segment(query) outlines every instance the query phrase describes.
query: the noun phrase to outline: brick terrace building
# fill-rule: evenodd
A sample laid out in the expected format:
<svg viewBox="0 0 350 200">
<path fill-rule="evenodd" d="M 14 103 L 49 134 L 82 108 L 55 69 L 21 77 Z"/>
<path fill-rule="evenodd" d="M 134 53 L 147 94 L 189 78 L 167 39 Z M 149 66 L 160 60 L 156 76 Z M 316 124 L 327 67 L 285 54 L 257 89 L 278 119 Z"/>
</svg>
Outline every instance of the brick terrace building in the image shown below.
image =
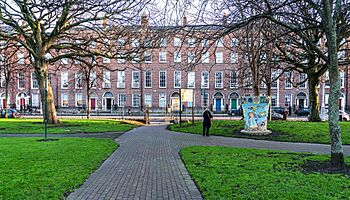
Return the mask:
<svg viewBox="0 0 350 200">
<path fill-rule="evenodd" d="M 179 95 L 180 89 L 194 89 L 194 95 L 195 99 L 193 103 L 196 111 L 201 111 L 209 106 L 214 112 L 223 112 L 227 106 L 229 110 L 239 108 L 241 97 L 252 95 L 251 81 L 251 75 L 239 73 L 238 69 L 243 63 L 244 58 L 236 52 L 225 48 L 229 46 L 234 49 L 239 43 L 239 39 L 226 37 L 214 42 L 207 52 L 198 56 L 195 51 L 197 46 L 205 46 L 207 41 L 201 41 L 197 38 L 175 36 L 170 38 L 159 38 L 159 47 L 146 52 L 142 62 L 128 62 L 122 59 L 102 59 L 97 60 L 107 67 L 93 73 L 90 77 L 95 80 L 94 86 L 91 90 L 91 110 L 103 112 L 120 111 L 124 109 L 129 109 L 133 112 L 137 112 L 146 107 L 153 112 L 163 112 L 167 106 L 175 110 L 179 107 Z M 79 68 L 75 65 L 71 66 L 66 59 L 51 66 L 50 81 L 53 89 L 56 106 L 58 110 L 72 112 L 86 108 L 86 91 Z M 40 96 L 38 84 L 32 69 L 28 68 L 27 70 L 21 70 L 14 73 L 11 78 L 8 105 L 13 108 L 24 109 L 31 107 L 40 109 Z M 282 77 L 272 85 L 272 106 L 296 108 L 301 107 L 308 107 L 308 87 L 306 83 L 295 88 L 287 79 Z M 349 79 L 349 70 L 346 66 L 341 73 L 341 97 L 339 101 L 341 110 L 349 109 L 350 101 L 348 97 Z M 319 92 L 320 103 L 327 107 L 328 101 L 329 86 L 325 75 L 324 82 L 320 83 Z M 0 107 L 3 108 L 5 101 L 4 77 L 2 75 L 0 93 Z M 26 63 L 24 51 L 20 50 L 17 54 L 19 67 Z M 292 76 L 296 80 L 302 80 L 306 76 L 302 74 L 296 74 Z M 192 107 L 192 102 L 183 102 L 185 108 Z M 266 95 L 266 87 L 262 84 L 261 92 Z M 184 66 L 194 64 L 192 71 Z M 141 23 L 147 23 L 144 16 Z M 118 45 L 124 41 L 117 41 Z M 114 69 L 108 72 L 107 68 Z"/>
</svg>

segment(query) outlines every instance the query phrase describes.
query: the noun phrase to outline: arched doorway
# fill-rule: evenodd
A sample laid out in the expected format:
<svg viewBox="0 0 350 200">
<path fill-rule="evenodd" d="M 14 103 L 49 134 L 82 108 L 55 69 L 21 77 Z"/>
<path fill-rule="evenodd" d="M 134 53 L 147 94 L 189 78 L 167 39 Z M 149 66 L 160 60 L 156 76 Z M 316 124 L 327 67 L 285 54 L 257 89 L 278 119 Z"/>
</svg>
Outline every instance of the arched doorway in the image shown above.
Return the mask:
<svg viewBox="0 0 350 200">
<path fill-rule="evenodd" d="M 303 92 L 301 92 L 297 94 L 296 98 L 296 102 L 297 108 L 302 108 L 307 107 L 307 95 Z"/>
<path fill-rule="evenodd" d="M 20 110 L 21 111 L 22 111 L 27 108 L 26 107 L 28 104 L 28 97 L 26 93 L 22 92 L 21 92 L 17 94 L 16 99 L 16 109 Z"/>
<path fill-rule="evenodd" d="M 98 107 L 97 103 L 98 101 L 98 97 L 96 93 L 94 92 L 90 94 L 90 110 L 93 111 L 97 109 Z"/>
<path fill-rule="evenodd" d="M 112 110 L 112 106 L 114 103 L 114 95 L 110 92 L 105 92 L 103 96 L 102 102 L 102 106 L 104 110 L 108 111 Z"/>
<path fill-rule="evenodd" d="M 224 102 L 224 96 L 221 92 L 217 92 L 213 95 L 213 99 L 214 103 L 213 101 L 215 111 L 222 111 Z"/>
<path fill-rule="evenodd" d="M 6 101 L 6 94 L 5 93 L 1 93 L 0 98 L 0 108 L 4 108 L 6 106 L 4 105 L 8 105 L 10 101 L 10 95 L 8 98 L 7 104 Z"/>
<path fill-rule="evenodd" d="M 238 103 L 239 95 L 235 92 L 234 92 L 230 94 L 229 97 L 230 101 L 229 99 L 230 102 L 229 107 L 230 105 L 230 110 L 237 110 L 239 107 Z"/>
<path fill-rule="evenodd" d="M 180 94 L 177 92 L 173 92 L 175 93 L 172 93 L 170 97 L 171 103 L 171 109 L 174 111 L 179 111 L 180 109 Z"/>
</svg>

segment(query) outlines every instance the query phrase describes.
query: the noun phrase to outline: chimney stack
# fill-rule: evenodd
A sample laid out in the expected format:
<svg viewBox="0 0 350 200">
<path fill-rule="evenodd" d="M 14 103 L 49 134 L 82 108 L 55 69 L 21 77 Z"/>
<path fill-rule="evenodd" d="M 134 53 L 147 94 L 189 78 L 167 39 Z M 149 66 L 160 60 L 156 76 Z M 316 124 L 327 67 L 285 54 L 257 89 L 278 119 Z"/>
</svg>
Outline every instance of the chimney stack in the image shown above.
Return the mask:
<svg viewBox="0 0 350 200">
<path fill-rule="evenodd" d="M 102 22 L 102 27 L 105 29 L 107 26 L 107 19 L 105 17 Z"/>
<path fill-rule="evenodd" d="M 141 27 L 144 28 L 148 27 L 149 23 L 148 17 L 146 13 L 143 13 L 141 17 Z"/>
<path fill-rule="evenodd" d="M 187 18 L 186 16 L 183 16 L 183 18 L 182 22 L 183 26 L 187 26 L 188 25 Z"/>
</svg>

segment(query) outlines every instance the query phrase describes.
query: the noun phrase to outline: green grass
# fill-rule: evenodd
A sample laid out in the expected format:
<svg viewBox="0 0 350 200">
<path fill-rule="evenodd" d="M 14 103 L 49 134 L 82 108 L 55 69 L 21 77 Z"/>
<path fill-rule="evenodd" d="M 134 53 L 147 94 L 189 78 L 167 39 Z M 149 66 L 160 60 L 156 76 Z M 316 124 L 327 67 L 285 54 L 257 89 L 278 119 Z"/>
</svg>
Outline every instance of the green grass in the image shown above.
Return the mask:
<svg viewBox="0 0 350 200">
<path fill-rule="evenodd" d="M 48 134 L 65 134 L 80 133 L 103 132 L 124 132 L 136 127 L 136 125 L 130 124 L 125 122 L 113 120 L 97 120 L 75 119 L 60 119 L 61 124 L 54 124 L 56 125 L 49 124 L 48 129 Z M 36 133 L 44 133 L 44 126 L 42 123 L 42 119 L 29 119 L 23 118 L 25 119 L 0 119 L 0 133 L 6 133 L 10 134 L 15 133 L 29 133 L 27 134 Z"/>
<path fill-rule="evenodd" d="M 292 200 L 303 199 L 327 200 L 334 199 L 350 199 L 350 178 L 344 175 L 336 174 L 331 174 L 311 173 L 307 174 L 303 173 L 300 166 L 307 160 L 314 160 L 323 161 L 329 159 L 327 156 L 284 152 L 280 151 L 272 151 L 252 149 L 246 149 L 222 147 L 190 147 L 183 149 L 180 153 L 182 158 L 190 174 L 198 186 L 205 199 L 288 199 Z"/>
<path fill-rule="evenodd" d="M 89 176 L 101 163 L 105 159 L 116 149 L 116 143 L 109 139 L 95 139 L 63 138 L 58 141 L 48 142 L 38 142 L 33 138 L 0 138 L 0 199 L 7 199 L 12 200 L 23 199 L 62 199 L 66 193 L 71 192 L 85 181 Z"/>
<path fill-rule="evenodd" d="M 255 139 L 261 139 L 277 141 L 299 142 L 312 143 L 322 143 L 326 144 L 330 143 L 330 139 L 328 129 L 328 122 L 311 122 L 289 121 L 274 121 L 268 122 L 268 129 L 273 131 L 273 134 L 266 136 L 252 136 L 248 135 L 240 134 L 240 130 L 244 129 L 244 122 L 235 120 L 214 120 L 213 125 L 210 129 L 210 135 L 214 135 L 230 137 L 250 138 Z M 197 121 L 193 127 L 191 123 L 184 124 L 181 128 L 179 124 L 170 125 L 169 129 L 173 131 L 193 133 L 196 134 L 202 134 L 202 122 Z M 343 144 L 350 144 L 350 122 L 340 122 L 342 133 L 342 140 Z"/>
</svg>

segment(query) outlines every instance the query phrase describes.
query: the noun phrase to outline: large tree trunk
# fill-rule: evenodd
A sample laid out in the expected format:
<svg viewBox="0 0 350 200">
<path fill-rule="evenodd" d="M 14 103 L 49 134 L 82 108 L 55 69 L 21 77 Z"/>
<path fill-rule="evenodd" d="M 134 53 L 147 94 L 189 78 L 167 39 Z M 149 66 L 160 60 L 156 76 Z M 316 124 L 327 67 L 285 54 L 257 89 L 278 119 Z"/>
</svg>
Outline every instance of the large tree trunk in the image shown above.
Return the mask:
<svg viewBox="0 0 350 200">
<path fill-rule="evenodd" d="M 88 88 L 87 91 L 87 119 L 90 119 L 91 108 L 90 105 L 90 92 Z"/>
<path fill-rule="evenodd" d="M 8 100 L 9 94 L 8 96 L 9 92 L 9 85 L 7 80 L 5 88 L 5 103 L 4 107 L 5 111 L 5 116 L 3 117 L 8 118 L 8 104 L 7 106 L 8 102 Z"/>
<path fill-rule="evenodd" d="M 308 74 L 309 78 L 308 80 L 309 92 L 309 102 L 310 110 L 309 121 L 316 122 L 317 122 L 321 121 L 320 114 L 319 105 L 318 86 L 319 81 L 319 77 L 315 77 L 314 75 L 310 74 Z"/>
<path fill-rule="evenodd" d="M 333 4 L 328 0 L 323 0 L 324 10 L 324 14 L 323 18 L 325 25 L 327 41 L 329 65 L 330 92 L 329 99 L 329 112 L 328 110 L 329 118 L 329 128 L 331 143 L 331 163 L 333 167 L 340 168 L 344 168 L 345 164 L 344 159 L 343 149 L 341 139 L 341 130 L 339 124 L 339 109 L 340 85 L 339 68 L 338 64 L 337 45 L 337 34 L 336 25 L 333 19 Z"/>
<path fill-rule="evenodd" d="M 42 106 L 43 111 L 45 111 L 45 113 L 43 113 L 44 117 L 44 120 L 48 120 L 46 121 L 51 124 L 55 124 L 59 123 L 56 112 L 54 101 L 53 91 L 50 83 L 47 79 L 48 79 L 48 64 L 44 65 L 42 65 L 36 72 L 40 90 Z M 46 84 L 46 80 L 47 80 L 47 98 L 45 99 Z"/>
</svg>

